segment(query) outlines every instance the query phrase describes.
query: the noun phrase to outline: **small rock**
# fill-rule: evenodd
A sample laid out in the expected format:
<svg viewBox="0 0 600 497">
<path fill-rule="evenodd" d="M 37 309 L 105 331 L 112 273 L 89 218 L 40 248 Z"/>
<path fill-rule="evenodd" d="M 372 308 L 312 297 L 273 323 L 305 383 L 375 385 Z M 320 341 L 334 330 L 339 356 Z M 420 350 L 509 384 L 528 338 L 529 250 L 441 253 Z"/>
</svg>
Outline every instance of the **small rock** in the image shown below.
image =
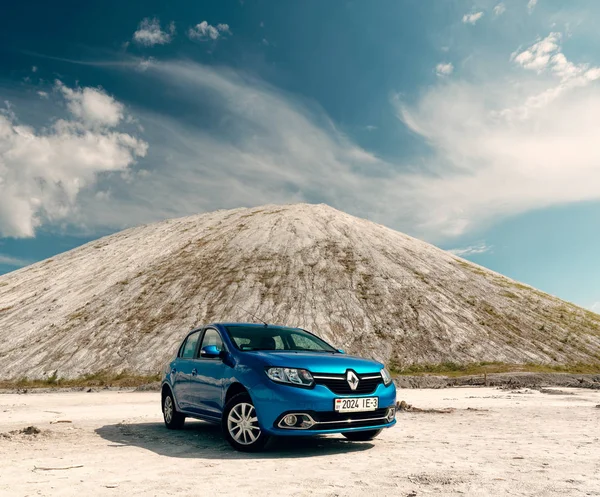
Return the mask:
<svg viewBox="0 0 600 497">
<path fill-rule="evenodd" d="M 27 435 L 36 435 L 40 433 L 41 431 L 40 429 L 34 426 L 29 426 L 25 428 L 21 430 L 20 429 L 20 433 Z"/>
</svg>

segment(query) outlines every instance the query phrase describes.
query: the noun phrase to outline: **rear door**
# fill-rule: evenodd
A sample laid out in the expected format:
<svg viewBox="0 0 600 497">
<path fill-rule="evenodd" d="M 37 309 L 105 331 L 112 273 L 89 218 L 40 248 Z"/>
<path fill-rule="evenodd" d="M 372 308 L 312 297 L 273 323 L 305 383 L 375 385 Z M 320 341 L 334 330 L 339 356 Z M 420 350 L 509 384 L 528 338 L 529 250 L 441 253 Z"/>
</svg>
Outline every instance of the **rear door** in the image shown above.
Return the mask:
<svg viewBox="0 0 600 497">
<path fill-rule="evenodd" d="M 179 408 L 183 410 L 189 410 L 191 405 L 190 398 L 190 383 L 194 366 L 194 359 L 196 352 L 201 331 L 199 330 L 190 334 L 180 349 L 178 358 L 175 362 L 175 378 L 173 386 L 174 394 Z"/>
<path fill-rule="evenodd" d="M 203 348 L 209 345 L 215 345 L 220 350 L 224 350 L 224 346 L 223 341 L 218 331 L 214 328 L 209 327 L 205 329 L 201 344 L 198 348 L 197 355 L 192 373 L 190 387 L 191 392 L 190 397 L 193 405 L 189 407 L 192 412 L 215 417 L 220 417 L 223 409 L 223 384 L 225 376 L 229 367 L 224 364 L 221 358 L 212 358 L 202 357 L 201 352 Z"/>
</svg>

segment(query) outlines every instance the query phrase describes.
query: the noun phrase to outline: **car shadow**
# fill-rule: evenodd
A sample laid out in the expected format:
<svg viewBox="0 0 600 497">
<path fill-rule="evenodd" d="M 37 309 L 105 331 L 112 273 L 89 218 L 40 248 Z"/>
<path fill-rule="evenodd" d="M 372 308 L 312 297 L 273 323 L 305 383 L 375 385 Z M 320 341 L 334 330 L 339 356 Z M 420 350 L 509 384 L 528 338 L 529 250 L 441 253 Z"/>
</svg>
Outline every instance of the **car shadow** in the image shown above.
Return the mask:
<svg viewBox="0 0 600 497">
<path fill-rule="evenodd" d="M 149 450 L 157 454 L 170 457 L 224 459 L 258 459 L 311 457 L 368 450 L 374 446 L 369 442 L 350 442 L 340 436 L 292 437 L 274 437 L 261 453 L 245 453 L 235 451 L 223 438 L 220 426 L 205 422 L 187 420 L 183 430 L 168 430 L 163 423 L 122 423 L 105 425 L 95 430 L 98 435 L 111 443 L 110 447 L 134 446 Z"/>
</svg>

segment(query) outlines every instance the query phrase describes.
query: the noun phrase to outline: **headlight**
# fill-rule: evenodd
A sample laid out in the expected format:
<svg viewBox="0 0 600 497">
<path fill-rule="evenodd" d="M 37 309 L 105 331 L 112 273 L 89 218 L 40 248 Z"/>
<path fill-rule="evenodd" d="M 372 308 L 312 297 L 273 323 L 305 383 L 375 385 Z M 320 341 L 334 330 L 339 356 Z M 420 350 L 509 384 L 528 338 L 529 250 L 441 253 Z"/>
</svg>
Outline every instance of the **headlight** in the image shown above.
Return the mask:
<svg viewBox="0 0 600 497">
<path fill-rule="evenodd" d="M 308 370 L 292 368 L 270 367 L 266 371 L 267 376 L 273 381 L 280 383 L 284 383 L 308 387 L 312 386 L 314 382 L 312 375 Z"/>
<path fill-rule="evenodd" d="M 384 368 L 385 369 L 381 369 L 380 373 L 384 382 L 385 386 L 389 386 L 392 382 L 393 381 L 391 376 L 389 372 Z"/>
</svg>

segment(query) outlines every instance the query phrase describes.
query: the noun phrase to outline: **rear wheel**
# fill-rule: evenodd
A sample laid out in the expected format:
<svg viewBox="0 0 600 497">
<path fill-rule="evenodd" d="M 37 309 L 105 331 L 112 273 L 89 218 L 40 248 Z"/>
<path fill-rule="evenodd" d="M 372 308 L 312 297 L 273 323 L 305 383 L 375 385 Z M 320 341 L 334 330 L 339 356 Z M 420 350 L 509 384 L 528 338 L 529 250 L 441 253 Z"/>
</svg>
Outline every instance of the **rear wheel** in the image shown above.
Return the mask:
<svg viewBox="0 0 600 497">
<path fill-rule="evenodd" d="M 365 441 L 372 440 L 380 434 L 382 430 L 380 428 L 375 430 L 371 430 L 351 432 L 343 433 L 343 436 L 349 440 L 354 441 Z"/>
<path fill-rule="evenodd" d="M 173 396 L 169 389 L 163 396 L 163 402 L 162 406 L 163 416 L 165 424 L 168 429 L 182 429 L 184 425 L 185 421 L 185 416 L 177 410 L 175 404 Z"/>
<path fill-rule="evenodd" d="M 251 399 L 247 393 L 240 393 L 232 398 L 226 405 L 223 413 L 222 422 L 222 426 L 225 438 L 233 448 L 239 451 L 250 452 L 256 452 L 262 450 L 268 441 L 269 437 L 260 428 L 256 411 Z"/>
</svg>

